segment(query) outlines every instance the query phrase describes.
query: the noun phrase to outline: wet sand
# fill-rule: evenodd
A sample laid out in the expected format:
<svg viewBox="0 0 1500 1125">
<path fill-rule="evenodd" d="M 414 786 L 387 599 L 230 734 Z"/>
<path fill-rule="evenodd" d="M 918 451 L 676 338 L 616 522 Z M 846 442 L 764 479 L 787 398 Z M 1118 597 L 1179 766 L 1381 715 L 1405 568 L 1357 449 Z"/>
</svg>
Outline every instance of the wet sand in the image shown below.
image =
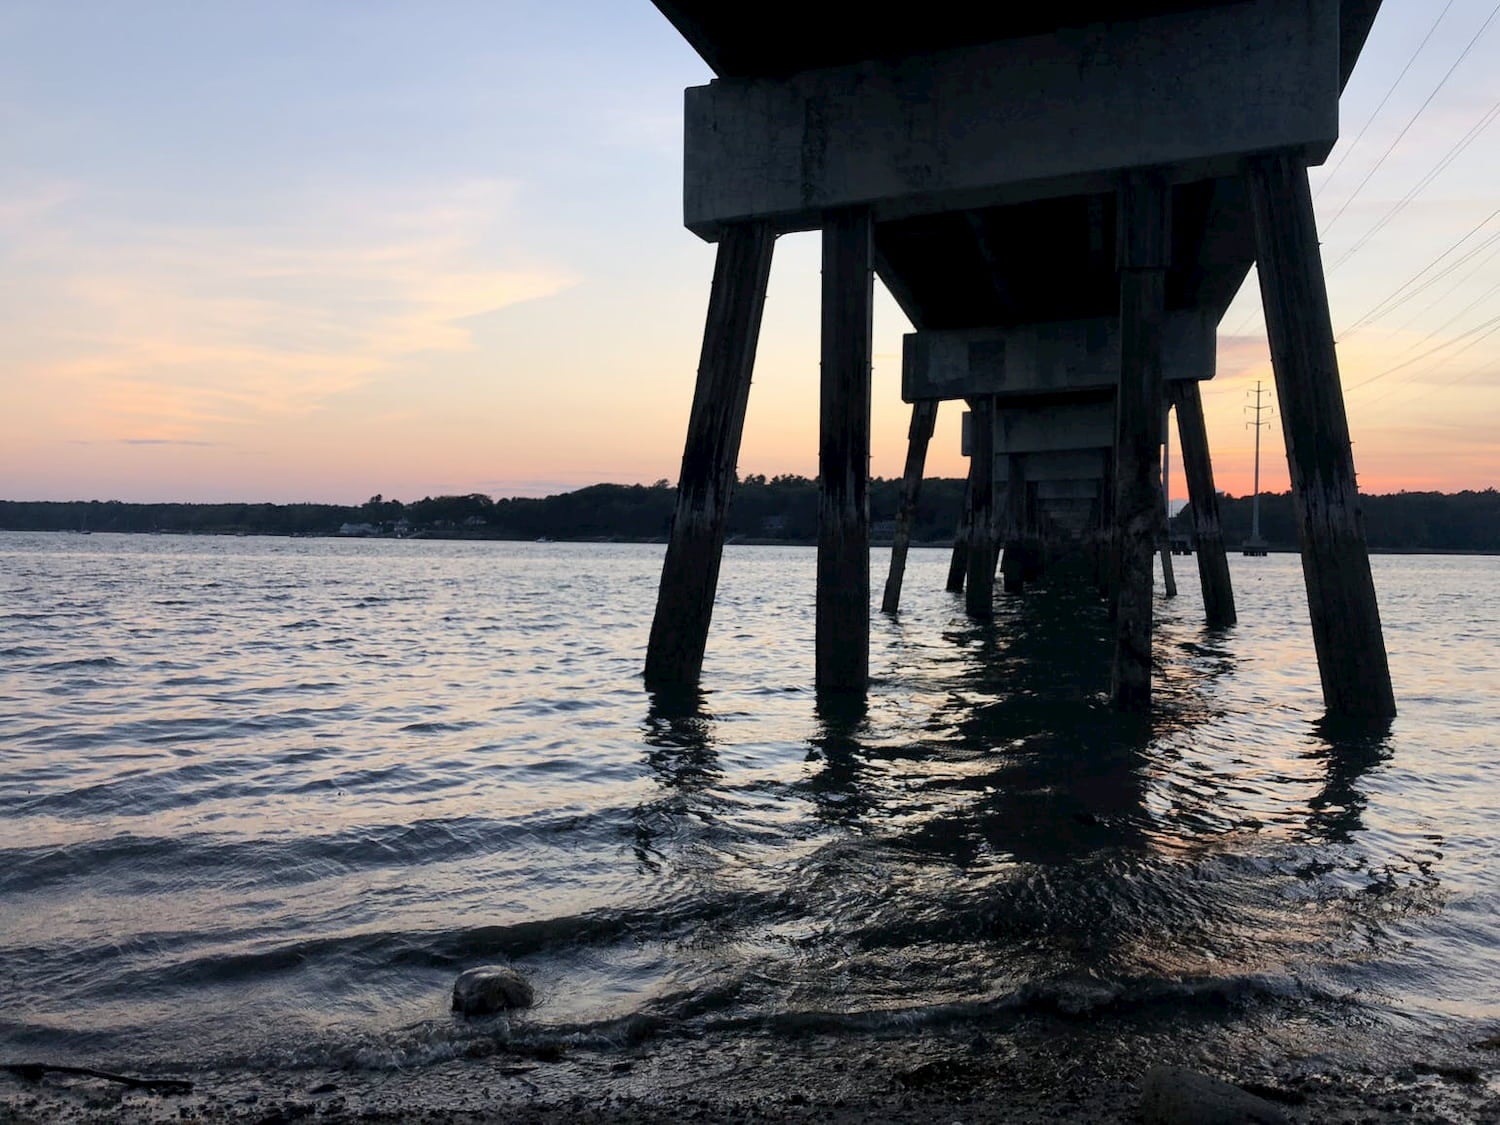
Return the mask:
<svg viewBox="0 0 1500 1125">
<path fill-rule="evenodd" d="M 1154 1028 L 1129 1020 L 1066 1021 L 1039 1019 L 997 1033 L 977 1027 L 858 1036 L 719 1036 L 711 1041 L 671 1037 L 612 1050 L 512 1051 L 393 1071 L 226 1071 L 198 1074 L 149 1071 L 152 1077 L 185 1077 L 195 1082 L 192 1094 L 156 1096 L 86 1079 L 50 1077 L 36 1084 L 0 1075 L 0 1120 L 11 1122 L 94 1122 L 235 1121 L 270 1125 L 292 1121 L 397 1123 L 578 1122 L 889 1122 L 931 1125 L 1049 1121 L 1138 1122 L 1141 1078 L 1154 1063 L 1182 1065 L 1235 1083 L 1273 1101 L 1290 1121 L 1384 1125 L 1388 1122 L 1461 1123 L 1500 1122 L 1500 1041 L 1485 1037 L 1455 1046 L 1371 1036 L 1368 1028 L 1311 1028 L 1281 1021 L 1202 1024 L 1190 1029 Z"/>
</svg>

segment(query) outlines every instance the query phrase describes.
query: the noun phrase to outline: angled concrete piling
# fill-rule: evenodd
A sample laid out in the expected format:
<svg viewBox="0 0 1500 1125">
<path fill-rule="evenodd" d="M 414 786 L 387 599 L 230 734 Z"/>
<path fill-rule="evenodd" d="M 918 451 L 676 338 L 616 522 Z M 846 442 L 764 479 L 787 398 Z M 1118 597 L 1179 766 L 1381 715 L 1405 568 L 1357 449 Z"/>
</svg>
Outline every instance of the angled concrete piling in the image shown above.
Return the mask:
<svg viewBox="0 0 1500 1125">
<path fill-rule="evenodd" d="M 1218 498 L 1214 483 L 1199 384 L 1193 380 L 1169 384 L 1169 394 L 1177 420 L 1182 458 L 1195 534 L 1198 569 L 1206 622 L 1212 627 L 1224 627 L 1235 624 L 1237 618 L 1229 568 L 1220 519 Z"/>
<path fill-rule="evenodd" d="M 1293 153 L 1258 156 L 1247 162 L 1263 304 L 1302 551 L 1303 568 L 1324 701 L 1330 713 L 1379 719 L 1395 715 L 1394 698 L 1359 503 L 1354 465 L 1305 161 Z"/>
<path fill-rule="evenodd" d="M 904 468 L 901 493 L 895 524 L 888 575 L 883 593 L 882 612 L 893 615 L 898 612 L 906 562 L 924 470 L 927 451 L 934 431 L 938 405 L 936 399 L 914 403 L 908 434 L 908 449 Z"/>
<path fill-rule="evenodd" d="M 695 389 L 678 484 L 677 500 L 648 645 L 645 674 L 648 684 L 666 686 L 696 683 L 701 671 L 717 585 L 729 504 L 733 487 L 775 236 L 768 223 L 746 223 L 727 229 L 719 243 Z"/>
</svg>

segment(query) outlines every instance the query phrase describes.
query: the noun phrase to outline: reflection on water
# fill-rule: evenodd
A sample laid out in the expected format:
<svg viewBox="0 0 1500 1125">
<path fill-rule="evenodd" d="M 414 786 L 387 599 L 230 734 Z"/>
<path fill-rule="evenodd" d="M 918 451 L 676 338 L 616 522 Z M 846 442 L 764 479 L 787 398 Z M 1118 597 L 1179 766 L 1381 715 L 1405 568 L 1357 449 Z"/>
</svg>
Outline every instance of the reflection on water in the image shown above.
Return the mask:
<svg viewBox="0 0 1500 1125">
<path fill-rule="evenodd" d="M 1360 784 L 1365 775 L 1387 761 L 1392 753 L 1391 720 L 1382 720 L 1371 729 L 1324 721 L 1315 725 L 1306 757 L 1320 768 L 1324 779 L 1321 789 L 1308 802 L 1308 831 L 1311 840 L 1337 844 L 1349 844 L 1363 828 L 1361 816 L 1368 799 Z"/>
<path fill-rule="evenodd" d="M 1216 685 L 1237 673 L 1232 631 L 1185 627 L 1169 633 L 1159 659 L 1160 704 L 1152 717 L 1118 715 L 1105 702 L 1111 641 L 1107 614 L 1087 585 L 1064 577 L 1024 596 L 1008 598 L 990 621 L 953 617 L 929 646 L 943 651 L 940 681 L 923 683 L 928 705 L 919 723 L 891 722 L 887 710 L 907 703 L 898 680 L 864 700 L 834 694 L 815 698 L 803 777 L 780 790 L 784 801 L 806 800 L 821 827 L 815 846 L 781 863 L 799 922 L 841 939 L 799 942 L 797 956 L 741 938 L 704 954 L 709 975 L 734 976 L 775 963 L 777 978 L 811 1008 L 835 1007 L 853 994 L 868 1006 L 908 1006 L 913 991 L 933 1002 L 1035 1000 L 1046 981 L 1050 1003 L 1078 1007 L 1158 995 L 1169 981 L 1189 995 L 1264 986 L 1295 993 L 1289 968 L 1337 958 L 1347 921 L 1307 908 L 1323 876 L 1341 862 L 1310 862 L 1295 844 L 1348 843 L 1359 829 L 1360 779 L 1389 753 L 1381 734 L 1308 727 L 1301 814 L 1320 831 L 1300 831 L 1291 778 L 1244 759 L 1215 729 L 1227 716 Z M 702 693 L 653 697 L 644 733 L 648 761 L 662 784 L 681 799 L 654 802 L 651 815 L 702 816 L 704 794 L 731 783 L 715 747 L 734 743 L 733 722 L 715 719 Z M 694 855 L 700 885 L 716 884 L 743 861 L 743 852 L 727 847 Z M 903 659 L 915 659 L 920 642 L 897 623 Z M 721 788 L 718 812 L 733 810 L 734 798 Z M 903 988 L 890 980 L 898 964 Z"/>
<path fill-rule="evenodd" d="M 513 957 L 539 988 L 525 1033 L 591 1037 L 770 1026 L 879 1027 L 882 1020 L 996 1019 L 1038 1006 L 1063 1013 L 1156 1006 L 1181 1019 L 1201 1004 L 1282 1004 L 1298 1018 L 1359 1000 L 1377 1020 L 1390 1000 L 1411 1020 L 1473 1018 L 1500 1002 L 1493 841 L 1500 833 L 1492 762 L 1500 693 L 1470 646 L 1500 643 L 1500 570 L 1486 560 L 1378 560 L 1402 715 L 1382 730 L 1323 725 L 1296 560 L 1235 562 L 1242 621 L 1233 630 L 1205 630 L 1192 582 L 1158 607 L 1157 713 L 1124 718 L 1106 707 L 1110 625 L 1088 586 L 1058 581 L 999 601 L 993 620 L 972 623 L 943 587 L 945 552 L 913 551 L 901 617 L 872 622 L 873 689 L 866 701 L 812 693 L 812 550 L 759 548 L 728 551 L 702 691 L 644 693 L 638 675 L 661 553 L 655 547 L 143 539 L 96 535 L 83 542 L 0 535 L 7 674 L 0 682 L 0 958 L 0 1049 L 47 1047 L 91 1061 L 193 1047 L 215 1058 L 426 1060 L 463 1047 L 443 1004 L 455 967 Z M 1467 633 L 1455 650 L 1439 609 L 1462 593 Z"/>
</svg>

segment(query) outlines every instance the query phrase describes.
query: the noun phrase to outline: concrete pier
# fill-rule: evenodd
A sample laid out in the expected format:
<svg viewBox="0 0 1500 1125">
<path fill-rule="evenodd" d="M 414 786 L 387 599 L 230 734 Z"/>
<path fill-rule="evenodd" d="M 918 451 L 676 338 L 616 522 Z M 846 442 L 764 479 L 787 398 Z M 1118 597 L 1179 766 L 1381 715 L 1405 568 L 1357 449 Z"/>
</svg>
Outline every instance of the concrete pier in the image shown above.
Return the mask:
<svg viewBox="0 0 1500 1125">
<path fill-rule="evenodd" d="M 1006 481 L 1008 586 L 1035 576 L 1040 561 L 1081 541 L 1095 543 L 1116 629 L 1111 695 L 1120 710 L 1143 711 L 1151 702 L 1152 577 L 1164 516 L 1159 467 L 1164 384 L 1178 411 L 1208 622 L 1221 626 L 1235 620 L 1197 383 L 1214 375 L 1214 329 L 1258 257 L 1299 521 L 1320 673 L 1330 713 L 1384 716 L 1395 710 L 1361 527 L 1305 170 L 1325 158 L 1337 135 L 1338 98 L 1377 11 L 1378 0 L 1143 1 L 1126 5 L 949 7 L 942 16 L 813 5 L 793 36 L 759 7 L 734 0 L 656 0 L 717 76 L 685 95 L 684 225 L 721 248 L 720 271 L 742 280 L 715 284 L 672 537 L 648 653 L 648 679 L 687 683 L 700 670 L 764 284 L 746 239 L 788 231 L 821 229 L 824 241 L 816 680 L 821 691 L 860 693 L 868 680 L 869 592 L 870 301 L 874 268 L 915 329 L 904 343 L 903 396 L 914 405 L 966 399 L 997 416 L 978 443 L 948 582 L 977 616 L 991 612 L 995 554 L 994 504 Z M 883 607 L 896 612 L 926 440 L 914 409 L 897 540 Z M 1072 472 L 1061 460 L 1092 457 L 1096 467 Z"/>
<path fill-rule="evenodd" d="M 1025 454 L 1006 454 L 1006 538 L 1001 566 L 1004 593 L 1016 593 L 1023 589 L 1031 568 L 1031 561 L 1028 556 L 1030 535 Z"/>
<path fill-rule="evenodd" d="M 955 532 L 945 590 L 951 593 L 962 593 L 965 585 L 973 500 L 974 476 L 979 467 L 972 457 L 969 462 L 969 470 L 961 503 L 959 520 Z"/>
<path fill-rule="evenodd" d="M 969 536 L 966 563 L 965 611 L 972 617 L 987 618 L 993 614 L 993 589 L 997 558 L 995 503 L 995 437 L 997 425 L 995 399 L 983 395 L 969 400 L 971 423 L 971 463 L 975 468 L 970 477 L 970 497 Z"/>
<path fill-rule="evenodd" d="M 1116 639 L 1111 681 L 1111 702 L 1124 711 L 1149 711 L 1151 696 L 1153 561 L 1161 525 L 1160 456 L 1162 325 L 1165 308 L 1165 277 L 1170 249 L 1169 194 L 1162 178 L 1136 173 L 1123 177 L 1118 192 L 1118 256 L 1120 271 L 1120 374 L 1116 408 L 1114 536 L 1117 578 L 1115 631 Z"/>
<path fill-rule="evenodd" d="M 816 603 L 815 684 L 819 691 L 864 692 L 868 681 L 870 585 L 868 488 L 871 414 L 871 366 L 874 274 L 871 213 L 857 206 L 827 214 L 823 229 L 823 293 L 819 477 L 820 485 Z"/>
<path fill-rule="evenodd" d="M 644 678 L 653 687 L 694 684 L 700 675 L 715 596 L 729 505 L 732 493 L 775 236 L 767 223 L 749 223 L 726 230 L 718 249 L 695 391 L 679 478 L 677 500 L 648 645 Z"/>
<path fill-rule="evenodd" d="M 1395 715 L 1395 704 L 1364 531 L 1306 166 L 1299 155 L 1280 153 L 1252 158 L 1247 165 L 1258 254 L 1260 283 L 1302 551 L 1303 569 L 1325 705 L 1331 714 L 1381 719 Z"/>
<path fill-rule="evenodd" d="M 1210 457 L 1200 389 L 1196 382 L 1169 383 L 1168 391 L 1176 417 L 1197 547 L 1197 562 L 1206 622 L 1211 627 L 1225 627 L 1235 624 L 1237 616 Z"/>
<path fill-rule="evenodd" d="M 895 524 L 888 575 L 883 593 L 882 612 L 893 615 L 898 612 L 906 562 L 917 503 L 919 498 L 927 451 L 934 431 L 938 405 L 937 401 L 917 402 L 913 407 L 908 433 L 908 449 L 904 468 L 901 493 Z"/>
<path fill-rule="evenodd" d="M 1178 595 L 1171 549 L 1166 533 L 1167 521 L 1169 517 L 1165 494 L 1163 492 L 1161 503 L 1161 515 L 1158 545 L 1158 553 L 1165 597 L 1174 598 Z"/>
</svg>

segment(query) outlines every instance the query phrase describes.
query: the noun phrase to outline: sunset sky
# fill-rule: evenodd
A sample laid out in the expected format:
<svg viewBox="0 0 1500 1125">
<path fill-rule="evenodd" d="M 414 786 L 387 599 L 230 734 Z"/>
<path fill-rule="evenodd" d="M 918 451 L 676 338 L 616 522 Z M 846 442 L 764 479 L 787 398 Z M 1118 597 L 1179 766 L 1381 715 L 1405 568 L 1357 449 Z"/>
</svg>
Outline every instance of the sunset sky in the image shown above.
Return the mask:
<svg viewBox="0 0 1500 1125">
<path fill-rule="evenodd" d="M 434 493 L 547 494 L 599 481 L 676 479 L 714 252 L 680 226 L 681 92 L 711 73 L 647 0 L 261 0 L 7 1 L 0 14 L 0 499 L 361 501 L 374 493 L 410 500 Z M 1387 0 L 1342 104 L 1343 140 L 1313 179 L 1358 469 L 1364 490 L 1487 488 L 1500 484 L 1500 25 L 1494 0 Z M 816 473 L 818 236 L 804 233 L 779 241 L 740 464 L 741 473 Z M 1219 487 L 1248 493 L 1253 435 L 1245 425 L 1248 389 L 1271 380 L 1253 276 L 1221 324 L 1219 375 L 1204 388 Z M 900 311 L 877 292 L 873 472 L 900 474 L 909 408 L 899 400 Z M 928 475 L 961 475 L 956 404 L 942 408 Z M 1278 422 L 1265 433 L 1264 489 L 1287 487 Z"/>
</svg>

